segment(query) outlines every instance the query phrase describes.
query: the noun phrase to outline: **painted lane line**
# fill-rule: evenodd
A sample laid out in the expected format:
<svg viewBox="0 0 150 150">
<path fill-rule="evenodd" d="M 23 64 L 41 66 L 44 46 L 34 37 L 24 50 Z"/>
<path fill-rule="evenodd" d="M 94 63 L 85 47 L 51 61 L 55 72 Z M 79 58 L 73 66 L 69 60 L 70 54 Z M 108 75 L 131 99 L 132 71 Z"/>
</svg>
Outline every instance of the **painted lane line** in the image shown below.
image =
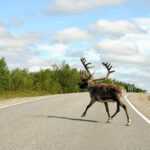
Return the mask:
<svg viewBox="0 0 150 150">
<path fill-rule="evenodd" d="M 40 99 L 29 100 L 21 102 L 19 102 L 17 103 L 4 106 L 0 106 L 0 110 L 1 109 L 13 106 L 22 104 L 31 102 L 38 101 L 49 98 L 50 97 L 56 97 L 60 95 L 51 95 L 51 96 L 39 98 Z"/>
<path fill-rule="evenodd" d="M 4 106 L 1 106 L 0 109 L 1 109 L 13 106 L 22 104 L 31 102 L 38 101 L 43 99 L 45 98 L 41 98 L 39 99 L 32 100 L 28 101 L 20 102 L 17 103 Z"/>
<path fill-rule="evenodd" d="M 31 100 L 27 101 L 29 100 L 23 102 L 19 102 L 17 103 L 4 106 L 0 106 L 0 110 L 1 109 L 13 106 L 22 104 L 32 102 L 41 100 L 46 99 L 52 97 L 56 97 L 64 95 L 70 95 L 68 94 L 55 94 L 57 95 L 52 95 L 45 97 L 44 97 L 37 99 Z"/>
<path fill-rule="evenodd" d="M 127 102 L 136 113 L 141 117 L 149 124 L 150 124 L 150 120 L 146 117 L 134 107 L 131 103 L 127 98 L 127 96 L 125 96 L 125 98 Z"/>
</svg>

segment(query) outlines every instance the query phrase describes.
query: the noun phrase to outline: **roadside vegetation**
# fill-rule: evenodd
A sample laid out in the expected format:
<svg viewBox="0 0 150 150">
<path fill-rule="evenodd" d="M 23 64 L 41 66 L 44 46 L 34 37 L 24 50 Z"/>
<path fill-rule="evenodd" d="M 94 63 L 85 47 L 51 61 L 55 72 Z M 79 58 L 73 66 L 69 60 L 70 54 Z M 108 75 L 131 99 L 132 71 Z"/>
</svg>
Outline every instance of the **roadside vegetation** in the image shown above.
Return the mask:
<svg viewBox="0 0 150 150">
<path fill-rule="evenodd" d="M 75 68 L 72 68 L 67 64 L 63 62 L 61 66 L 59 67 L 55 64 L 53 65 L 52 69 L 41 70 L 38 72 L 29 72 L 28 69 L 21 69 L 17 68 L 13 70 L 10 71 L 4 58 L 1 58 L 0 61 L 0 99 L 5 99 L 19 97 L 38 96 L 52 94 L 72 93 L 77 92 L 82 92 L 86 90 L 80 90 L 79 86 L 78 85 L 80 82 L 80 75 L 79 71 Z M 107 80 L 102 81 L 105 83 L 112 84 L 118 84 L 125 87 L 127 91 L 138 92 L 145 92 L 147 91 L 137 88 L 135 85 L 121 82 L 116 80 L 107 79 Z M 131 87 L 133 88 L 128 88 Z"/>
</svg>

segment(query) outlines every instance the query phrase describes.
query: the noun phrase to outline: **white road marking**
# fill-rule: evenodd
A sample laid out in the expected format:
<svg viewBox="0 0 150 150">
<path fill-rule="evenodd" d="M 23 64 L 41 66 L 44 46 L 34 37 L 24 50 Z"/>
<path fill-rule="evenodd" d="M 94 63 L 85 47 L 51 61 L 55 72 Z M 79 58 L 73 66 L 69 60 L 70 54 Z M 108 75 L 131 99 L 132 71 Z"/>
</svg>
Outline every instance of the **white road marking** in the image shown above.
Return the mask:
<svg viewBox="0 0 150 150">
<path fill-rule="evenodd" d="M 59 95 L 51 95 L 46 97 L 42 97 L 38 99 L 28 100 L 21 102 L 19 102 L 17 103 L 4 106 L 1 106 L 0 109 L 1 109 L 13 106 L 22 104 L 32 102 L 41 100 L 51 97 L 55 97 L 60 95 L 62 94 L 57 94 Z"/>
<path fill-rule="evenodd" d="M 51 97 L 55 97 L 63 95 L 69 95 L 67 94 L 57 94 L 55 95 L 51 95 L 44 97 L 38 98 L 40 99 L 28 100 L 23 102 L 19 102 L 17 103 L 4 106 L 0 106 L 0 110 L 1 109 L 13 106 L 22 104 L 32 102 L 41 100 L 47 98 Z M 69 94 L 70 94 L 70 93 L 69 92 Z"/>
<path fill-rule="evenodd" d="M 146 117 L 134 107 L 131 103 L 127 98 L 125 95 L 125 98 L 127 102 L 136 113 L 141 117 L 149 124 L 150 124 L 150 120 Z"/>
<path fill-rule="evenodd" d="M 1 106 L 0 109 L 1 109 L 13 106 L 22 104 L 31 102 L 41 100 L 46 98 L 39 98 L 41 99 L 36 99 L 28 101 L 20 102 L 17 103 L 4 106 Z"/>
</svg>

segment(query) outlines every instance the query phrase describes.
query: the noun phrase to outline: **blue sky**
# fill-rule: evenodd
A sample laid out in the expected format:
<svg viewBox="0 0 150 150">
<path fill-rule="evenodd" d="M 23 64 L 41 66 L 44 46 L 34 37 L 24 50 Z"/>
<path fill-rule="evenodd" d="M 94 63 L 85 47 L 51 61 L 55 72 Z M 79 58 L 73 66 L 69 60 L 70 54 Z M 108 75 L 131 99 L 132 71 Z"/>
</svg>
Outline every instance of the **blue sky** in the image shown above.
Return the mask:
<svg viewBox="0 0 150 150">
<path fill-rule="evenodd" d="M 110 76 L 115 79 L 127 82 L 132 83 L 139 87 L 150 91 L 149 81 L 150 83 L 150 67 L 149 69 L 150 61 L 149 62 L 150 51 L 150 0 L 64 0 L 15 0 L 11 2 L 8 0 L 0 1 L 0 57 L 5 57 L 8 64 L 9 69 L 20 68 L 27 68 L 31 71 L 37 71 L 41 69 L 51 68 L 51 65 L 55 63 L 59 65 L 64 61 L 70 64 L 71 67 L 75 67 L 79 69 L 83 69 L 80 60 L 81 57 L 85 57 L 96 66 L 95 68 L 96 72 L 95 77 L 103 76 L 106 72 L 105 68 L 101 64 L 102 61 L 109 61 L 113 66 L 116 72 Z"/>
</svg>

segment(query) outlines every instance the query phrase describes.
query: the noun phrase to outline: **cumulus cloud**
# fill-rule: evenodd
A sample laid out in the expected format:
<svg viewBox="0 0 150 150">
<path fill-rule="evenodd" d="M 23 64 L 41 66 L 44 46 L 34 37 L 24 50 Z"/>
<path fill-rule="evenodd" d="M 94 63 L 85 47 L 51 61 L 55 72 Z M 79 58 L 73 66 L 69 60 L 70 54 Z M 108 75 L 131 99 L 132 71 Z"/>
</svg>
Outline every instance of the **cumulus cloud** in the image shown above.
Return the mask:
<svg viewBox="0 0 150 150">
<path fill-rule="evenodd" d="M 36 48 L 35 43 L 40 41 L 44 39 L 44 34 L 43 34 L 39 32 L 34 32 L 21 34 L 17 34 L 9 32 L 8 28 L 2 25 L 0 25 L 0 57 L 5 57 L 6 61 L 7 60 L 9 68 L 12 69 L 16 68 L 17 67 L 21 68 L 26 67 L 27 67 L 27 61 L 30 57 L 37 56 L 39 53 L 39 51 L 35 50 Z"/>
<path fill-rule="evenodd" d="M 134 34 L 141 33 L 146 33 L 146 31 L 138 26 L 138 25 L 129 22 L 124 20 L 117 21 L 101 20 L 100 20 L 95 23 L 91 24 L 90 26 L 91 32 L 92 30 L 95 34 L 109 37 L 110 38 L 119 38 L 123 36 L 128 33 Z"/>
<path fill-rule="evenodd" d="M 99 52 L 103 54 L 112 54 L 117 56 L 120 55 L 124 56 L 125 55 L 133 55 L 137 53 L 138 53 L 137 47 L 136 44 L 133 43 L 133 42 L 122 40 L 104 40 L 100 42 L 94 45 L 96 46 L 94 48 Z"/>
<path fill-rule="evenodd" d="M 138 49 L 141 54 L 150 54 L 149 48 L 150 46 L 150 41 L 149 43 L 150 39 L 150 18 L 138 18 L 134 19 L 135 23 L 139 25 L 139 26 L 147 31 L 147 34 L 126 34 L 123 38 L 123 39 L 128 40 L 133 42 L 137 45 Z"/>
<path fill-rule="evenodd" d="M 150 18 L 136 18 L 133 20 L 141 26 L 149 26 L 150 24 Z"/>
<path fill-rule="evenodd" d="M 137 85 L 135 86 L 142 89 L 144 89 L 150 92 L 150 88 L 149 84 L 150 80 L 150 74 L 147 74 L 149 73 L 143 70 L 139 71 L 137 71 L 133 70 L 129 72 L 121 71 L 120 72 L 118 68 L 115 68 L 116 72 L 113 74 L 113 78 L 117 79 L 117 80 L 132 84 L 133 84 Z"/>
<path fill-rule="evenodd" d="M 117 56 L 112 54 L 108 54 L 108 55 L 103 54 L 102 56 L 101 54 L 101 59 L 104 61 L 108 61 L 114 63 L 115 65 L 115 66 L 124 68 L 125 69 L 124 67 L 128 67 L 128 69 L 131 68 L 136 68 L 140 69 L 149 67 L 150 66 L 149 56 L 146 56 L 138 54 L 134 55 L 126 56 L 121 55 L 123 56 Z"/>
<path fill-rule="evenodd" d="M 92 10 L 96 10 L 94 9 L 97 8 L 101 6 L 108 5 L 120 5 L 127 1 L 128 0 L 64 0 L 66 1 L 58 0 L 54 0 L 49 6 L 44 9 L 44 12 L 49 15 L 50 14 L 60 15 L 67 14 L 75 14 L 84 13 L 88 12 Z"/>
<path fill-rule="evenodd" d="M 98 61 L 100 60 L 100 53 L 98 53 L 92 48 L 90 49 L 86 51 L 85 50 L 84 57 L 86 58 L 90 61 L 95 61 L 93 62 Z"/>
<path fill-rule="evenodd" d="M 14 34 L 14 37 L 17 39 L 23 40 L 26 44 L 31 44 L 38 41 L 43 40 L 45 39 L 43 38 L 45 38 L 43 33 L 41 32 L 28 32 L 30 33 L 18 34 Z"/>
<path fill-rule="evenodd" d="M 47 54 L 48 55 L 51 57 L 59 57 L 64 56 L 66 48 L 68 47 L 64 44 L 58 43 L 60 44 L 56 43 L 58 44 L 50 45 L 38 45 L 38 49 L 41 51 L 45 51 Z"/>
<path fill-rule="evenodd" d="M 93 34 L 92 36 L 89 32 L 88 34 L 88 31 L 77 29 L 79 28 L 69 28 L 59 31 L 55 34 L 54 34 L 52 38 L 53 42 L 58 42 L 69 43 L 77 41 L 89 41 L 94 39 Z"/>
<path fill-rule="evenodd" d="M 43 39 L 43 34 L 39 33 L 27 33 L 25 34 L 12 34 L 11 33 L 12 37 L 7 37 L 6 39 L 6 37 L 2 39 L 0 39 L 0 56 L 13 56 L 28 55 L 32 55 L 36 54 L 36 51 L 32 48 L 31 47 L 35 44 L 33 43 L 39 41 Z"/>
<path fill-rule="evenodd" d="M 59 62 L 54 59 L 52 60 L 47 59 L 43 59 L 35 57 L 33 57 L 27 60 L 28 67 L 29 66 L 30 66 L 29 69 L 29 71 L 33 72 L 37 72 L 41 70 L 42 69 L 52 69 L 52 65 L 55 64 L 57 64 L 58 66 Z"/>
<path fill-rule="evenodd" d="M 12 37 L 11 33 L 9 33 L 8 28 L 4 26 L 1 24 L 0 25 L 0 39 L 9 38 L 7 37 Z"/>
</svg>

